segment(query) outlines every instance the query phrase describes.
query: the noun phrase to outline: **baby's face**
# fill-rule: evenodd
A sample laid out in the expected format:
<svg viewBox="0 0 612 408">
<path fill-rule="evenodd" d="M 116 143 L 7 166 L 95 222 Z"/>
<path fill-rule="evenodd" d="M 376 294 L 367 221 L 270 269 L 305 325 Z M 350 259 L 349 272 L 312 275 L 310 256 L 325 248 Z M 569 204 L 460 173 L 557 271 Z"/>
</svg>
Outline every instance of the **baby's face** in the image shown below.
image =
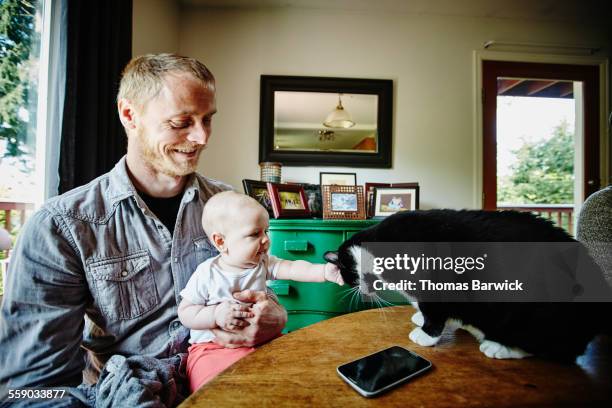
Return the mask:
<svg viewBox="0 0 612 408">
<path fill-rule="evenodd" d="M 267 253 L 270 245 L 270 241 L 268 236 L 269 220 L 267 212 L 258 206 L 250 206 L 240 211 L 240 216 L 226 225 L 225 238 L 225 244 L 227 251 L 222 253 L 225 262 L 233 266 L 243 268 L 251 268 L 256 266 Z"/>
</svg>

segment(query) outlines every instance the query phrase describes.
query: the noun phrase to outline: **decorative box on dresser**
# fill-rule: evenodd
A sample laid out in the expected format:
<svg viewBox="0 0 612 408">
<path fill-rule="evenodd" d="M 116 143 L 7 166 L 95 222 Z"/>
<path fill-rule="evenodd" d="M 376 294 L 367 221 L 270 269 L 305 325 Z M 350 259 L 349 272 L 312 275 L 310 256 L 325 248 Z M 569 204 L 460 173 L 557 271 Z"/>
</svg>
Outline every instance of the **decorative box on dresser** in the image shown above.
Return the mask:
<svg viewBox="0 0 612 408">
<path fill-rule="evenodd" d="M 271 254 L 284 259 L 293 260 L 301 259 L 315 263 L 325 263 L 323 256 L 327 251 L 336 251 L 342 242 L 362 229 L 375 225 L 378 220 L 334 220 L 312 219 L 271 219 L 269 232 L 271 240 Z M 299 282 L 283 280 L 268 281 L 268 285 L 276 294 L 281 304 L 288 310 L 288 321 L 284 332 L 290 332 L 317 322 L 346 313 L 373 307 L 372 303 L 362 302 L 358 294 L 354 295 L 348 293 L 349 286 L 340 286 L 329 282 L 319 283 Z M 387 293 L 384 297 L 395 304 L 405 303 L 394 293 Z"/>
</svg>

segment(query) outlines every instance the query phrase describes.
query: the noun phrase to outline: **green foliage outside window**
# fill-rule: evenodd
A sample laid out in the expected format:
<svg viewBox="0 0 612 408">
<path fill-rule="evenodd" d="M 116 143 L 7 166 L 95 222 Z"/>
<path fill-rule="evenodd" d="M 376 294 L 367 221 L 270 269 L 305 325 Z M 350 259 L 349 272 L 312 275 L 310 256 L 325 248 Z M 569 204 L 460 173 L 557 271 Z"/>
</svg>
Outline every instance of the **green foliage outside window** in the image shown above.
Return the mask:
<svg viewBox="0 0 612 408">
<path fill-rule="evenodd" d="M 38 54 L 38 50 L 34 49 L 40 42 L 35 27 L 36 2 L 24 0 L 0 0 L 0 139 L 5 145 L 0 153 L 0 157 L 20 157 L 33 154 L 33 144 L 35 128 L 35 115 L 29 115 L 28 112 L 35 112 L 35 106 L 30 106 L 36 99 L 37 70 L 34 63 L 30 57 Z"/>
<path fill-rule="evenodd" d="M 526 142 L 517 150 L 513 151 L 518 160 L 511 168 L 512 175 L 499 179 L 498 192 L 498 202 L 513 204 L 573 204 L 574 190 L 574 134 L 568 130 L 568 122 L 564 121 L 554 129 L 552 137 L 544 141 Z"/>
</svg>

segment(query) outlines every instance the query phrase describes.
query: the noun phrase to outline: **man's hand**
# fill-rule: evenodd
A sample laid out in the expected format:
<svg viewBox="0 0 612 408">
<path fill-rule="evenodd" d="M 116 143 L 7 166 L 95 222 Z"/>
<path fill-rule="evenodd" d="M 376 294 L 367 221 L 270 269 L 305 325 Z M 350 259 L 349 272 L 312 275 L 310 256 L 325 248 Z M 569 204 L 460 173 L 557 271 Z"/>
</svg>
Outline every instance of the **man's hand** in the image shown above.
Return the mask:
<svg viewBox="0 0 612 408">
<path fill-rule="evenodd" d="M 287 319 L 287 315 L 285 309 L 274 301 L 268 298 L 265 292 L 261 291 L 245 290 L 245 291 L 234 293 L 235 299 L 245 303 L 253 303 L 250 311 L 254 316 L 244 319 L 249 324 L 238 331 L 231 332 L 219 330 L 213 330 L 216 337 L 216 342 L 228 348 L 237 347 L 251 347 L 267 341 L 278 335 L 285 326 Z"/>
<path fill-rule="evenodd" d="M 335 264 L 330 263 L 326 263 L 324 266 L 324 277 L 326 281 L 329 281 L 337 284 L 341 286 L 344 285 L 345 282 L 344 282 L 339 269 Z"/>
<path fill-rule="evenodd" d="M 214 313 L 215 322 L 218 327 L 224 330 L 231 331 L 239 330 L 244 327 L 250 324 L 244 319 L 254 317 L 254 313 L 250 312 L 250 307 L 247 305 L 226 301 L 216 305 Z"/>
</svg>

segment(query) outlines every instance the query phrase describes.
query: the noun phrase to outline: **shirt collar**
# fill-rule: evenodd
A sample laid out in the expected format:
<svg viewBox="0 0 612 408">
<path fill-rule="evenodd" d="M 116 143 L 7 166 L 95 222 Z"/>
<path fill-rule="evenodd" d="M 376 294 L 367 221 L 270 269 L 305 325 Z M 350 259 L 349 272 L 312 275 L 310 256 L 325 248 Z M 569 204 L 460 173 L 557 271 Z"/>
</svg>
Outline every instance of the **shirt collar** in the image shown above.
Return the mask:
<svg viewBox="0 0 612 408">
<path fill-rule="evenodd" d="M 126 162 L 126 156 L 124 155 L 116 164 L 113 169 L 109 172 L 109 179 L 108 196 L 113 204 L 126 198 L 137 195 L 137 190 L 130 179 Z M 199 193 L 200 184 L 196 173 L 192 173 L 187 181 L 183 195 L 183 201 L 190 201 Z"/>
</svg>

